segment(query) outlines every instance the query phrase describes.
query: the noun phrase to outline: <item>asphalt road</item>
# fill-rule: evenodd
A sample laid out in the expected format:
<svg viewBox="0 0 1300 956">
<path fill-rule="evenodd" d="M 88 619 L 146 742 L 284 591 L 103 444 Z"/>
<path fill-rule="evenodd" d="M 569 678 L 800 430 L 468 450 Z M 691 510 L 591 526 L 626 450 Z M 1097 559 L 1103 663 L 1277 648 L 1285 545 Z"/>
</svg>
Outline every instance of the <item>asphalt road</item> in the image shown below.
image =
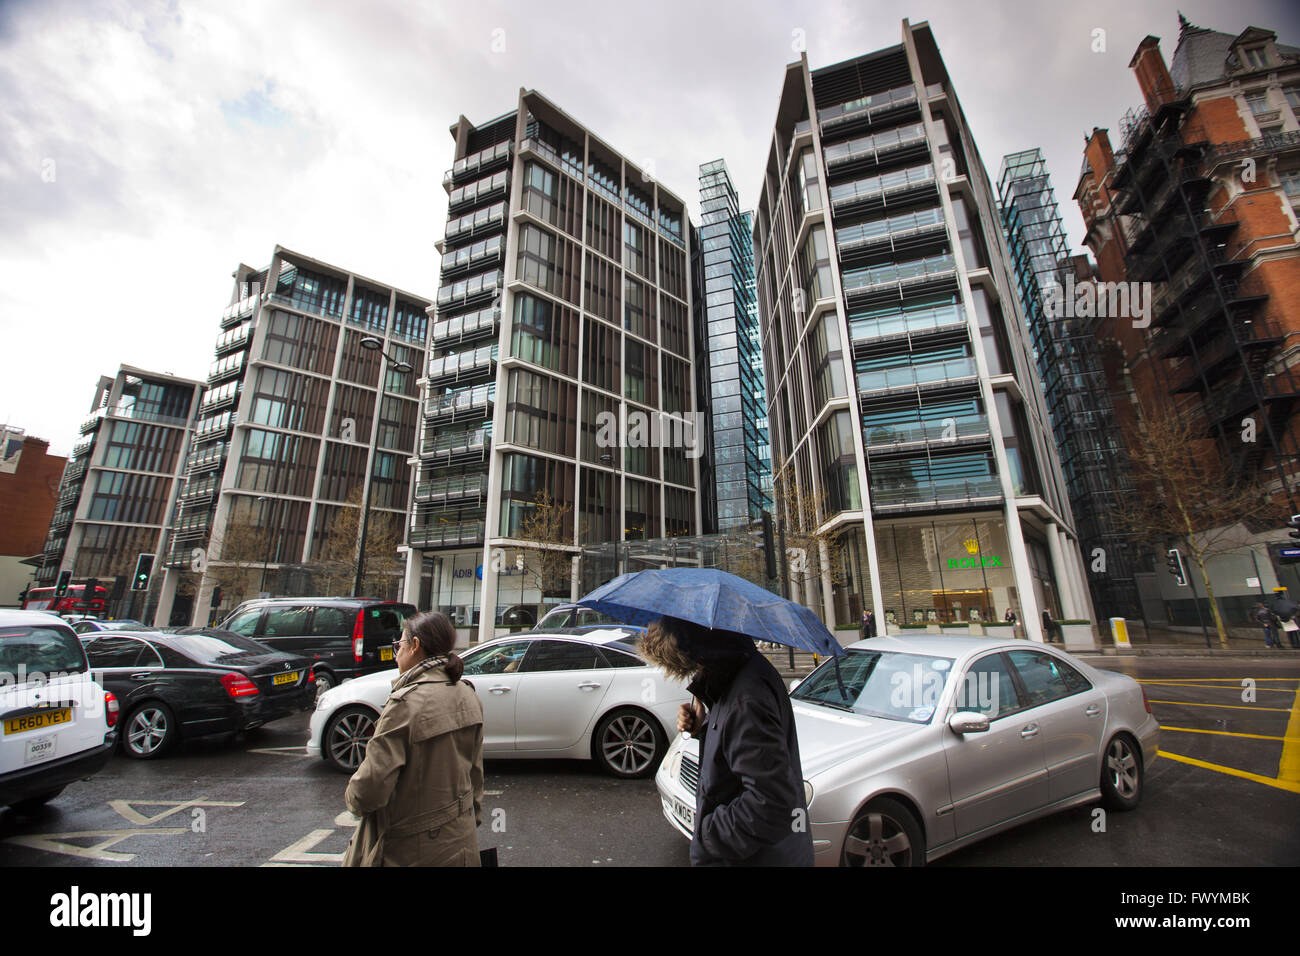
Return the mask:
<svg viewBox="0 0 1300 956">
<path fill-rule="evenodd" d="M 1023 827 L 949 856 L 939 866 L 1143 866 L 1297 865 L 1300 857 L 1300 760 L 1279 766 L 1300 744 L 1300 713 L 1296 709 L 1300 660 L 1251 658 L 1202 661 L 1160 658 L 1097 661 L 1099 666 L 1122 670 L 1143 681 L 1162 728 L 1162 755 L 1147 772 L 1145 801 L 1136 812 L 1108 814 L 1101 831 L 1093 807 L 1080 808 Z M 302 713 L 228 743 L 196 741 L 155 762 L 114 758 L 101 774 L 71 786 L 38 816 L 0 810 L 0 866 L 249 866 L 338 865 L 353 825 L 342 804 L 346 778 L 303 753 L 309 715 Z M 569 761 L 489 761 L 480 846 L 497 846 L 502 866 L 682 866 L 688 864 L 687 843 L 662 817 L 653 781 L 620 781 L 601 775 L 590 763 Z"/>
</svg>

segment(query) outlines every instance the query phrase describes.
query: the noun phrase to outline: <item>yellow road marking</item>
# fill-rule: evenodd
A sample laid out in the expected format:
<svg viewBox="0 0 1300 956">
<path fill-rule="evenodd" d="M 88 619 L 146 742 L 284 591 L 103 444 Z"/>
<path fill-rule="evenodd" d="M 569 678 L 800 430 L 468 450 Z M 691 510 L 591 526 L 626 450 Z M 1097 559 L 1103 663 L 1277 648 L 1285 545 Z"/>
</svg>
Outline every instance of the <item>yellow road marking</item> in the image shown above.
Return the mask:
<svg viewBox="0 0 1300 956">
<path fill-rule="evenodd" d="M 1161 732 L 1168 731 L 1206 734 L 1257 739 L 1283 741 L 1284 737 L 1203 729 L 1186 728 L 1166 726 L 1161 725 Z"/>
<path fill-rule="evenodd" d="M 1238 692 L 1246 688 L 1239 685 L 1201 684 L 1193 684 L 1156 681 L 1149 682 L 1150 683 L 1167 684 L 1172 687 L 1180 689 L 1185 688 L 1196 688 L 1229 690 Z M 1255 687 L 1254 690 L 1260 692 L 1268 692 L 1289 694 L 1293 692 L 1292 688 Z"/>
<path fill-rule="evenodd" d="M 1300 794 L 1300 782 L 1271 778 L 1256 774 L 1160 750 L 1158 756 L 1195 766 L 1252 781 L 1268 786 L 1290 792 Z"/>
<path fill-rule="evenodd" d="M 1286 739 L 1283 745 L 1278 771 L 1278 779 L 1293 785 L 1300 785 L 1300 690 L 1298 690 L 1292 706 L 1285 734 Z"/>
<path fill-rule="evenodd" d="M 1183 706 L 1194 706 L 1233 709 L 1242 709 L 1262 711 L 1291 712 L 1292 708 L 1250 706 L 1246 705 L 1233 705 L 1195 702 L 1162 700 L 1150 699 L 1148 703 L 1157 704 L 1155 703 Z"/>
<path fill-rule="evenodd" d="M 1163 679 L 1151 678 L 1134 678 L 1140 683 L 1165 683 L 1174 684 L 1194 682 L 1229 682 L 1239 684 L 1243 678 L 1220 678 L 1204 677 L 1202 678 L 1167 678 Z M 1253 678 L 1257 683 L 1267 681 L 1284 681 L 1293 682 L 1300 681 L 1300 678 L 1266 677 L 1268 678 Z"/>
</svg>

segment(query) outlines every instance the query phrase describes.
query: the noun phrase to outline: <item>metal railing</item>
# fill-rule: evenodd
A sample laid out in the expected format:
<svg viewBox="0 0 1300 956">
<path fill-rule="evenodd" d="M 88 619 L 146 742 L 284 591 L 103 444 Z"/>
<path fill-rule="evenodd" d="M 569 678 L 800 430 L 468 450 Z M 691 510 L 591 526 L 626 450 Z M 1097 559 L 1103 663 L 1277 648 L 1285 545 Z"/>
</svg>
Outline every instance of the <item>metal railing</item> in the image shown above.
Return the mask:
<svg viewBox="0 0 1300 956">
<path fill-rule="evenodd" d="M 864 424 L 864 444 L 870 448 L 881 448 L 922 442 L 940 444 L 990 437 L 989 420 L 983 415 L 951 416 L 941 419 L 874 426 Z"/>
<path fill-rule="evenodd" d="M 426 378 L 430 380 L 451 379 L 478 375 L 493 368 L 498 358 L 498 346 L 494 344 L 489 346 L 483 346 L 468 352 L 429 359 Z"/>
<path fill-rule="evenodd" d="M 842 272 L 842 283 L 845 294 L 859 293 L 886 286 L 899 285 L 926 281 L 955 273 L 955 259 L 950 255 L 945 254 L 899 263 L 887 263 L 880 265 Z"/>
<path fill-rule="evenodd" d="M 1001 484 L 997 477 L 976 479 L 956 479 L 937 481 L 907 481 L 899 483 L 882 481 L 878 484 L 873 482 L 870 491 L 870 500 L 874 509 L 900 509 L 910 507 L 930 507 L 947 503 L 964 503 L 975 500 L 997 499 L 1001 497 Z"/>
<path fill-rule="evenodd" d="M 513 141 L 504 141 L 495 145 L 468 155 L 454 162 L 453 166 L 444 176 L 444 184 L 449 184 L 455 179 L 476 171 L 485 166 L 489 166 L 511 155 L 513 148 Z"/>
<path fill-rule="evenodd" d="M 863 118 L 871 118 L 917 103 L 917 91 L 913 84 L 866 96 L 820 110 L 816 113 L 821 130 Z"/>
<path fill-rule="evenodd" d="M 947 231 L 942 210 L 936 207 L 870 221 L 836 229 L 836 243 L 841 253 L 866 249 L 883 244 L 891 244 L 897 239 Z"/>
<path fill-rule="evenodd" d="M 925 143 L 926 136 L 923 124 L 918 123 L 893 129 L 826 147 L 824 151 L 825 162 L 828 168 L 841 164 L 869 159 L 877 160 L 892 153 Z"/>
<path fill-rule="evenodd" d="M 850 320 L 850 334 L 852 341 L 857 342 L 880 338 L 966 327 L 967 319 L 963 305 L 953 304 L 879 317 Z"/>
<path fill-rule="evenodd" d="M 491 444 L 491 428 L 480 428 L 471 430 L 446 432 L 429 439 L 425 439 L 421 445 L 421 454 L 427 456 L 450 455 L 484 450 Z"/>
<path fill-rule="evenodd" d="M 960 381 L 975 378 L 977 374 L 977 367 L 973 358 L 967 357 L 938 362 L 918 364 L 889 369 L 865 371 L 857 373 L 858 392 L 868 392 Z"/>
<path fill-rule="evenodd" d="M 485 522 L 442 523 L 435 525 L 411 528 L 408 537 L 409 544 L 414 547 L 432 547 L 482 542 L 484 537 Z"/>
<path fill-rule="evenodd" d="M 936 182 L 933 167 L 929 164 L 925 164 L 831 187 L 829 196 L 832 207 L 841 207 L 933 186 Z"/>
<path fill-rule="evenodd" d="M 437 321 L 433 325 L 431 331 L 431 341 L 435 346 L 477 337 L 483 332 L 496 329 L 501 317 L 501 310 L 495 306 L 490 306 L 480 310 Z"/>
<path fill-rule="evenodd" d="M 476 475 L 454 476 L 418 482 L 416 489 L 416 500 L 425 503 L 436 501 L 455 500 L 469 498 L 482 498 L 486 496 L 488 481 L 486 473 Z"/>
<path fill-rule="evenodd" d="M 490 383 L 465 390 L 429 398 L 425 405 L 425 415 L 429 418 L 454 418 L 458 415 L 474 411 L 478 414 L 482 414 L 493 405 L 495 397 L 496 383 Z"/>
</svg>

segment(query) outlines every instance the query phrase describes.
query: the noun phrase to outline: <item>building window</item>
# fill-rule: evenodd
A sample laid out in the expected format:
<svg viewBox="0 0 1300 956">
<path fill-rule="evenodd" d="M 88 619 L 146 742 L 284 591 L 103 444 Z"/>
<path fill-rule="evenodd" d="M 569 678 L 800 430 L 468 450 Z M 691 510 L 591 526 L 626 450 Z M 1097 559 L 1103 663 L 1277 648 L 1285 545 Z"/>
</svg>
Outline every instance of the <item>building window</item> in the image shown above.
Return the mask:
<svg viewBox="0 0 1300 956">
<path fill-rule="evenodd" d="M 1244 50 L 1244 54 L 1247 62 L 1252 68 L 1259 69 L 1267 68 L 1268 62 L 1265 48 L 1257 47 Z"/>
<path fill-rule="evenodd" d="M 1259 91 L 1247 94 L 1245 98 L 1248 105 L 1252 113 L 1257 116 L 1262 113 L 1270 112 L 1270 108 L 1266 91 Z"/>
<path fill-rule="evenodd" d="M 556 220 L 557 178 L 555 174 L 537 162 L 530 162 L 525 166 L 523 205 L 526 210 L 545 222 L 554 224 Z"/>
<path fill-rule="evenodd" d="M 1300 87 L 1287 87 L 1283 89 L 1284 97 L 1289 106 L 1300 116 Z"/>
<path fill-rule="evenodd" d="M 1300 199 L 1300 169 L 1280 171 L 1279 176 L 1280 183 L 1286 195 L 1292 199 Z"/>
</svg>

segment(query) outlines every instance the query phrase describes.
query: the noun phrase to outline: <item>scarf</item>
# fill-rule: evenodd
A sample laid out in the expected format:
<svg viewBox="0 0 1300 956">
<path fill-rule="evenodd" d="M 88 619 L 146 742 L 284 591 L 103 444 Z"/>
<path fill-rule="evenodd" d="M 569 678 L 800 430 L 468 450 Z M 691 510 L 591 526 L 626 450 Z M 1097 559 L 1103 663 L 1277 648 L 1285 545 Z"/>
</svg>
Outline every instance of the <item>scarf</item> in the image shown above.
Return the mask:
<svg viewBox="0 0 1300 956">
<path fill-rule="evenodd" d="M 423 659 L 397 678 L 392 685 L 392 690 L 395 691 L 408 684 L 429 669 L 444 665 L 448 662 L 446 657 L 427 657 Z"/>
</svg>

